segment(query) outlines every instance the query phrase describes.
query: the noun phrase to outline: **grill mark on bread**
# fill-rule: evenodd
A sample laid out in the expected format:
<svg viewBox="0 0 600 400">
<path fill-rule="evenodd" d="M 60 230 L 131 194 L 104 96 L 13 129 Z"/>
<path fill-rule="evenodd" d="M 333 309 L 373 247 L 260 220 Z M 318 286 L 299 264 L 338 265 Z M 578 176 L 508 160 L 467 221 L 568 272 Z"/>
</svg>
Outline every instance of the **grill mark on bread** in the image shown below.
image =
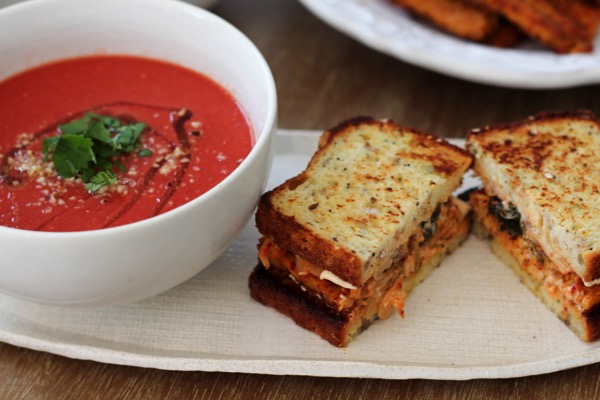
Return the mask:
<svg viewBox="0 0 600 400">
<path fill-rule="evenodd" d="M 455 162 L 439 157 L 434 154 L 422 154 L 406 152 L 398 153 L 397 152 L 398 160 L 404 162 L 408 160 L 423 160 L 427 161 L 431 163 L 435 171 L 441 175 L 449 176 L 456 172 L 458 168 L 457 164 Z"/>
<path fill-rule="evenodd" d="M 526 149 L 516 146 L 512 140 L 506 140 L 503 142 L 491 142 L 483 145 L 482 147 L 486 152 L 497 155 L 499 161 L 503 164 L 509 164 L 515 168 L 531 168 L 539 171 L 545 158 L 549 155 L 553 144 L 552 138 L 545 134 L 538 134 L 529 143 Z"/>
</svg>

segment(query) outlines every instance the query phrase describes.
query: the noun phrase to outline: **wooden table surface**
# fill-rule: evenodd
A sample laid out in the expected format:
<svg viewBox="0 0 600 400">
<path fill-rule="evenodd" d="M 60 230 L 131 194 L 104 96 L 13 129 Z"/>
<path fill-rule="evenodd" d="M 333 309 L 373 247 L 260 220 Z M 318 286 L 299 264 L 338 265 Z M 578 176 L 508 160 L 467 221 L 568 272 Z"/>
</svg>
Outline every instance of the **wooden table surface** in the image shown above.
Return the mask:
<svg viewBox="0 0 600 400">
<path fill-rule="evenodd" d="M 378 118 L 390 118 L 404 125 L 448 137 L 461 137 L 471 128 L 487 124 L 516 120 L 538 111 L 586 108 L 600 114 L 600 86 L 592 86 L 560 90 L 517 90 L 487 86 L 455 79 L 421 69 L 376 52 L 345 36 L 323 23 L 294 0 L 223 0 L 213 11 L 231 22 L 249 36 L 263 53 L 271 67 L 276 81 L 279 99 L 279 125 L 283 128 L 326 129 L 347 118 L 358 115 L 371 115 Z M 0 399 L 116 399 L 120 398 L 137 399 L 250 399 L 341 398 L 364 399 L 420 398 L 433 399 L 510 399 L 514 398 L 547 399 L 600 398 L 600 364 L 544 375 L 512 379 L 457 381 L 351 379 L 237 374 L 229 373 L 168 371 L 111 365 L 72 359 L 0 343 Z"/>
</svg>

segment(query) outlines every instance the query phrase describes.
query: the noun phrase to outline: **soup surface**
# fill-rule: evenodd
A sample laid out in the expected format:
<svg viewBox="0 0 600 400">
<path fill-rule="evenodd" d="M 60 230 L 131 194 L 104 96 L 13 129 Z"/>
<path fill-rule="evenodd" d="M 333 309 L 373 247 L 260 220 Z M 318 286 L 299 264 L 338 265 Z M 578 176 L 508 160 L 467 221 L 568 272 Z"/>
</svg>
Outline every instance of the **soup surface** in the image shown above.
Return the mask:
<svg viewBox="0 0 600 400">
<path fill-rule="evenodd" d="M 254 138 L 245 114 L 231 94 L 207 77 L 185 68 L 157 60 L 125 56 L 94 56 L 60 61 L 25 71 L 0 83 L 0 225 L 22 229 L 44 231 L 77 231 L 98 229 L 131 223 L 169 211 L 190 201 L 214 187 L 235 169 L 251 150 Z M 135 151 L 111 157 L 110 172 L 117 179 L 92 191 L 85 183 L 85 176 L 63 177 L 58 173 L 52 152 L 44 151 L 44 141 L 64 134 L 66 124 L 87 116 L 110 117 L 126 124 L 144 124 Z"/>
</svg>

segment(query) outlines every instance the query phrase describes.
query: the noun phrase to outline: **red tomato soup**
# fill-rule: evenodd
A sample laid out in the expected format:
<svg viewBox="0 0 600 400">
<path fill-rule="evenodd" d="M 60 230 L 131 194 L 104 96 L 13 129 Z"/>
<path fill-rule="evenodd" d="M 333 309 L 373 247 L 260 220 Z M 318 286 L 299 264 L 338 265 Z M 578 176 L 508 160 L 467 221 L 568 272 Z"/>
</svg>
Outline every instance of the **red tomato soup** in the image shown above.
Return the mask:
<svg viewBox="0 0 600 400">
<path fill-rule="evenodd" d="M 231 94 L 207 77 L 185 68 L 157 60 L 125 56 L 92 56 L 51 63 L 23 72 L 0 83 L 0 225 L 22 229 L 42 231 L 83 231 L 123 225 L 164 213 L 190 201 L 214 187 L 233 171 L 249 153 L 254 143 L 252 131 L 245 114 Z M 102 166 L 114 179 L 99 188 L 89 189 L 84 172 L 65 177 L 59 173 L 59 148 L 44 151 L 45 139 L 67 136 L 65 125 L 87 116 L 95 121 L 101 117 L 110 117 L 125 124 L 144 124 L 133 150 L 128 153 L 108 154 L 109 163 L 97 161 L 88 171 L 99 172 Z M 80 160 L 63 148 L 63 166 L 77 165 Z"/>
</svg>

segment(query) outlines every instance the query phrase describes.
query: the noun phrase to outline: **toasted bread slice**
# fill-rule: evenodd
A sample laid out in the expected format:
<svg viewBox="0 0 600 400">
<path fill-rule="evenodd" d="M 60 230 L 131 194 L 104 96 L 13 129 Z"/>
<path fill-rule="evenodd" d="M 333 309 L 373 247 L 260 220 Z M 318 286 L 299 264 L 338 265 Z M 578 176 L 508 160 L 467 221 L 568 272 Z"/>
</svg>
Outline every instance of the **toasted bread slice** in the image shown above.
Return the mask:
<svg viewBox="0 0 600 400">
<path fill-rule="evenodd" d="M 318 149 L 305 171 L 261 197 L 256 215 L 257 228 L 265 236 L 270 238 L 280 247 L 319 267 L 335 280 L 358 287 L 391 265 L 394 259 L 402 255 L 403 247 L 423 222 L 428 220 L 438 205 L 447 201 L 453 191 L 460 185 L 464 172 L 471 166 L 472 158 L 467 152 L 438 138 L 401 127 L 391 122 L 377 121 L 371 118 L 357 118 L 338 125 L 321 136 Z"/>
<path fill-rule="evenodd" d="M 488 127 L 470 132 L 467 139 L 467 147 L 476 158 L 474 169 L 481 178 L 487 193 L 515 206 L 520 213 L 525 236 L 538 244 L 543 251 L 562 273 L 573 271 L 589 286 L 599 283 L 600 277 L 600 121 L 590 113 L 582 111 L 571 113 L 544 113 L 516 123 L 500 126 Z"/>
<path fill-rule="evenodd" d="M 508 227 L 504 225 L 507 221 L 502 219 L 490 212 L 490 205 L 498 199 L 491 198 L 482 190 L 471 193 L 470 200 L 475 219 L 474 230 L 477 235 L 490 241 L 492 251 L 499 259 L 512 268 L 527 287 L 576 334 L 583 340 L 592 341 L 600 338 L 600 285 L 586 287 L 579 276 L 572 271 L 564 273 L 553 263 L 535 243 L 529 240 L 523 234 L 516 234 Z"/>
</svg>

